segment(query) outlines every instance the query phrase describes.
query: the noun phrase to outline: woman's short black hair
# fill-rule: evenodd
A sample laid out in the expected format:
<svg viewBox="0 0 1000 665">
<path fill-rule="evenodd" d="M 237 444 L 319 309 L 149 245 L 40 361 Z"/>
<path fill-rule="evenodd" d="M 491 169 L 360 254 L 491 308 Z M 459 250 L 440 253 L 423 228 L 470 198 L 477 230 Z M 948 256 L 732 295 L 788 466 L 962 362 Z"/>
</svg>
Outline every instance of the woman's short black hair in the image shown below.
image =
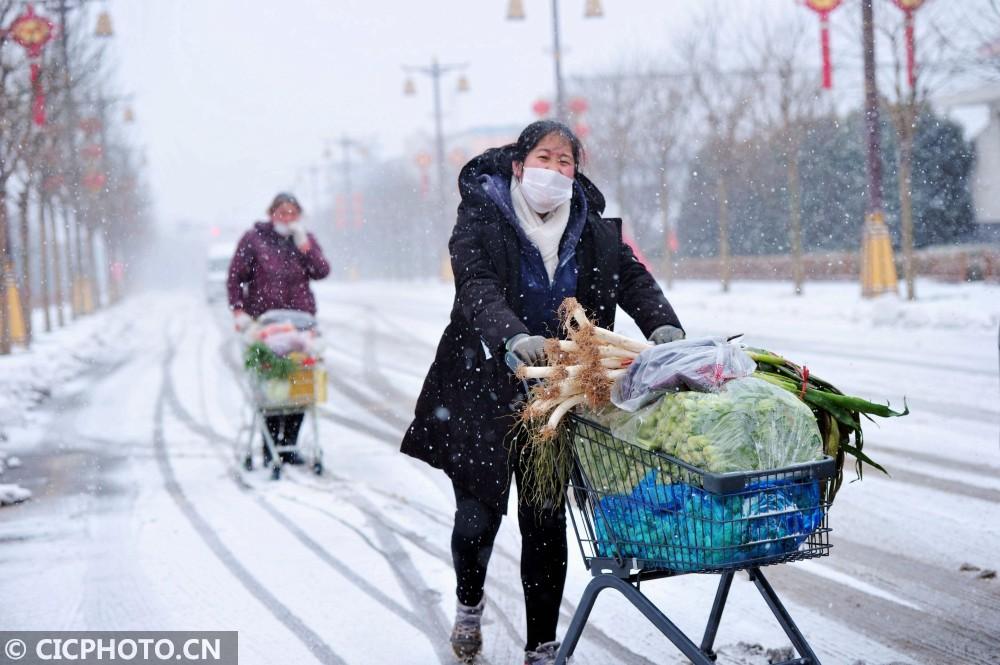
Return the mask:
<svg viewBox="0 0 1000 665">
<path fill-rule="evenodd" d="M 287 203 L 296 207 L 300 215 L 303 213 L 303 208 L 295 196 L 290 193 L 282 192 L 276 195 L 272 201 L 268 209 L 268 216 L 273 215 L 276 210 L 282 205 Z"/>
<path fill-rule="evenodd" d="M 581 141 L 569 127 L 562 123 L 554 120 L 539 120 L 528 125 L 521 133 L 514 146 L 514 160 L 523 163 L 528 155 L 543 139 L 551 134 L 557 134 L 565 139 L 570 143 L 575 164 L 575 169 L 579 170 L 580 165 L 584 158 L 584 149 Z"/>
</svg>

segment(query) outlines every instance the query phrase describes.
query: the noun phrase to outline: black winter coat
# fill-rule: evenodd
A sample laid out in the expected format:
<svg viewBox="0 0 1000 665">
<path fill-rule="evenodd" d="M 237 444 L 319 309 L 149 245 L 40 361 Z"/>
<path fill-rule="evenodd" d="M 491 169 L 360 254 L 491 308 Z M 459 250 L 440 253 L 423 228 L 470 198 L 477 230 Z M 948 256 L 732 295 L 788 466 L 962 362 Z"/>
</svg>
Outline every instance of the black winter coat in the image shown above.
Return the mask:
<svg viewBox="0 0 1000 665">
<path fill-rule="evenodd" d="M 462 170 L 458 181 L 462 198 L 449 245 L 456 289 L 452 312 L 416 404 L 415 417 L 402 442 L 401 451 L 444 470 L 455 483 L 486 502 L 505 510 L 515 458 L 511 453 L 517 383 L 504 361 L 506 339 L 528 330 L 520 317 L 519 301 L 521 254 L 514 220 L 508 219 L 500 206 L 484 193 L 483 178 L 500 173 L 510 183 L 512 155 L 508 148 L 496 148 L 472 160 Z M 576 249 L 578 265 L 577 298 L 588 313 L 593 313 L 597 325 L 612 329 L 618 304 L 636 321 L 645 336 L 661 325 L 680 326 L 677 316 L 650 274 L 622 240 L 620 219 L 601 219 L 605 203 L 602 193 L 580 173 L 575 176 L 588 201 L 588 218 Z"/>
</svg>

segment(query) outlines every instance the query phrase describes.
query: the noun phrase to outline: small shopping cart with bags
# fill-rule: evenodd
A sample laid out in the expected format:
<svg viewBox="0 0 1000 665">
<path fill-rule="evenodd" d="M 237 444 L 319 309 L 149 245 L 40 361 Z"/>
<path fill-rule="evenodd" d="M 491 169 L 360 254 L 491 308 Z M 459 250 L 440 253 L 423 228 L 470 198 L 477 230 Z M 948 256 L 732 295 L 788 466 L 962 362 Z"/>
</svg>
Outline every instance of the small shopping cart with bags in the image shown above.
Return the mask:
<svg viewBox="0 0 1000 665">
<path fill-rule="evenodd" d="M 257 441 L 263 440 L 264 466 L 271 466 L 271 477 L 276 480 L 281 477 L 284 455 L 295 454 L 303 456 L 317 476 L 323 473 L 323 451 L 320 441 L 316 406 L 326 401 L 327 391 L 326 371 L 320 354 L 319 333 L 315 318 L 307 313 L 287 310 L 273 310 L 263 314 L 247 334 L 244 356 L 250 401 L 247 418 L 240 444 L 243 467 L 248 471 L 254 468 L 253 449 Z M 268 425 L 268 419 L 301 416 L 297 429 L 297 442 L 291 443 L 276 439 Z"/>
<path fill-rule="evenodd" d="M 607 427 L 572 413 L 564 423 L 562 443 L 572 450 L 573 467 L 570 490 L 574 507 L 569 510 L 583 559 L 593 578 L 586 588 L 555 660 L 561 665 L 573 654 L 598 595 L 607 588 L 618 591 L 669 639 L 694 665 L 710 665 L 717 659 L 713 647 L 735 572 L 745 570 L 798 653 L 798 657 L 780 665 L 820 663 L 761 570 L 766 566 L 825 556 L 830 551 L 828 517 L 829 483 L 836 473 L 835 461 L 829 458 L 767 471 L 709 473 L 673 457 L 649 450 L 615 437 Z M 691 573 L 718 574 L 720 579 L 700 646 L 682 632 L 639 588 L 643 582 Z"/>
</svg>

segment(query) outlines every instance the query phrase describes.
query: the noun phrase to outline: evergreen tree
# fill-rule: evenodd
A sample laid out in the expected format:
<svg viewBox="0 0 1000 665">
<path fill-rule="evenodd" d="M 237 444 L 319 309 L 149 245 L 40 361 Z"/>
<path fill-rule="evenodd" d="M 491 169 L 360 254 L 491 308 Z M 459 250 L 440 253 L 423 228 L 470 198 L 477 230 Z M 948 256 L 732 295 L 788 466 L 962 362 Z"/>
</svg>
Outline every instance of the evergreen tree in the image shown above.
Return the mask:
<svg viewBox="0 0 1000 665">
<path fill-rule="evenodd" d="M 679 232 L 682 256 L 714 256 L 717 252 L 715 172 L 721 158 L 728 160 L 735 176 L 727 186 L 731 215 L 731 241 L 734 254 L 749 255 L 784 253 L 788 251 L 788 221 L 786 169 L 781 150 L 774 149 L 774 141 L 781 139 L 761 133 L 743 142 L 721 148 L 705 147 L 695 155 L 680 217 Z M 856 111 L 845 118 L 827 117 L 808 124 L 798 157 L 801 175 L 803 244 L 806 251 L 852 250 L 858 248 L 867 200 L 866 148 L 864 144 L 863 115 Z M 975 226 L 970 184 L 974 156 L 972 145 L 963 139 L 959 126 L 923 108 L 918 124 L 914 148 L 913 200 L 915 220 L 915 246 L 962 241 Z M 886 118 L 882 123 L 883 208 L 895 242 L 899 239 L 897 168 L 897 149 L 894 130 Z"/>
</svg>

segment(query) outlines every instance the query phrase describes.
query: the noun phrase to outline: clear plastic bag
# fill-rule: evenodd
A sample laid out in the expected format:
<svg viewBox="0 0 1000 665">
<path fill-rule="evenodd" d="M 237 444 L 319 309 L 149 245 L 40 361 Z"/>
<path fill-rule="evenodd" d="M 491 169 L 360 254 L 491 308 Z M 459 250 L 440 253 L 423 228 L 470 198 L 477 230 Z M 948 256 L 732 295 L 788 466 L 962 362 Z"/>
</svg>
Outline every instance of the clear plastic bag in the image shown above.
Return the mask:
<svg viewBox="0 0 1000 665">
<path fill-rule="evenodd" d="M 722 338 L 699 338 L 674 342 L 655 346 L 640 353 L 628 370 L 613 386 L 611 400 L 614 405 L 625 411 L 635 411 L 665 393 L 687 390 L 703 392 L 713 392 L 719 390 L 726 381 L 751 375 L 757 367 L 749 355 L 737 345 Z"/>
<path fill-rule="evenodd" d="M 770 470 L 793 464 L 821 460 L 823 453 L 822 440 L 814 414 L 808 406 L 785 390 L 753 376 L 727 381 L 717 393 L 683 392 L 671 393 L 633 413 L 605 413 L 605 423 L 617 437 L 651 450 L 665 453 L 709 472 L 754 471 Z"/>
</svg>

